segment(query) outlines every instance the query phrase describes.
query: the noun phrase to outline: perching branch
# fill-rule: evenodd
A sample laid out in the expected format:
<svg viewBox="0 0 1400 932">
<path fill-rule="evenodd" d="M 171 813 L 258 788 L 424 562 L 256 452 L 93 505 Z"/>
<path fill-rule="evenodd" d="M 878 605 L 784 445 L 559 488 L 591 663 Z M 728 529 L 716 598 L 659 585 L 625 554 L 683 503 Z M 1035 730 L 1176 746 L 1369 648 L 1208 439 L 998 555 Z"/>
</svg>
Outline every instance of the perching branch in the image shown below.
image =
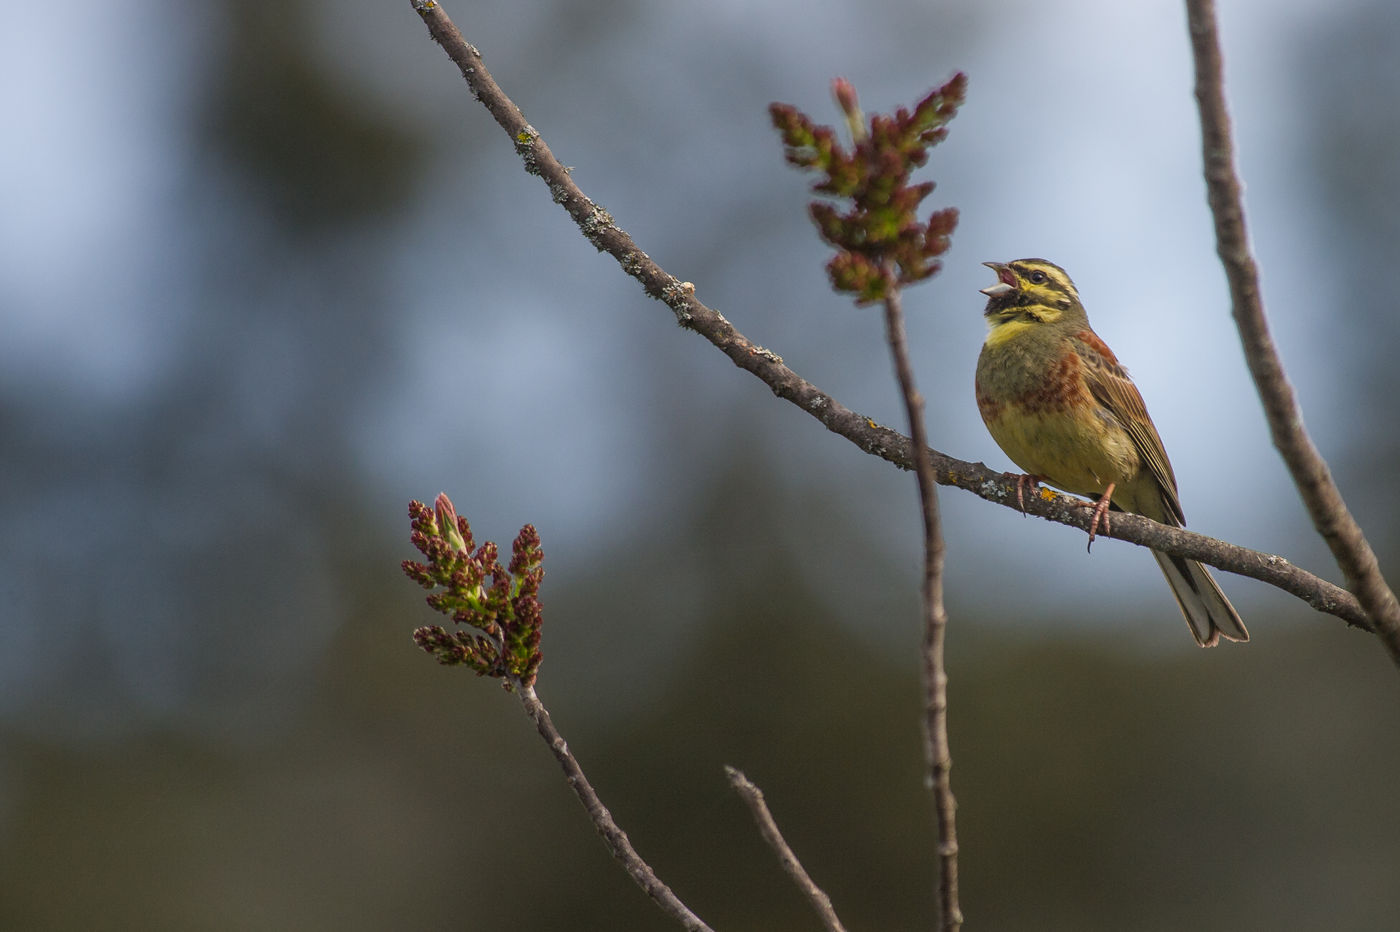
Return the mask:
<svg viewBox="0 0 1400 932">
<path fill-rule="evenodd" d="M 749 341 L 718 312 L 698 301 L 691 287 L 665 272 L 622 231 L 608 214 L 585 196 L 539 135 L 490 76 L 479 55 L 435 2 L 411 0 L 432 36 L 460 69 L 472 92 L 514 142 L 528 172 L 539 175 L 591 243 L 614 257 L 626 273 L 640 281 L 647 294 L 670 306 L 680 324 L 704 336 L 740 368 L 758 377 L 779 397 L 789 401 L 862 450 L 908 470 L 913 467 L 910 439 L 853 411 L 788 368 L 777 354 Z M 1108 537 L 1203 562 L 1225 571 L 1257 579 L 1298 597 L 1318 611 L 1338 617 L 1350 625 L 1373 632 L 1372 623 L 1355 595 L 1274 555 L 1255 551 L 1127 513 L 1115 515 Z M 988 501 L 1016 508 L 1015 482 L 1005 474 L 931 450 L 929 454 L 936 482 L 968 491 Z M 1025 502 L 1026 513 L 1087 531 L 1089 512 L 1069 496 L 1045 489 Z"/>
<path fill-rule="evenodd" d="M 750 808 L 761 835 L 778 856 L 783 867 L 801 891 L 808 899 L 828 932 L 846 932 L 835 912 L 828 895 L 815 884 L 783 837 L 766 804 L 762 790 L 750 781 L 742 772 L 731 766 L 725 766 L 725 773 L 732 787 Z"/>
<path fill-rule="evenodd" d="M 1326 464 L 1304 427 L 1301 412 L 1270 334 L 1260 295 L 1258 271 L 1249 248 L 1239 179 L 1235 169 L 1231 127 L 1224 95 L 1222 60 L 1213 0 L 1187 0 L 1188 21 L 1195 64 L 1195 92 L 1201 119 L 1204 173 L 1214 222 L 1218 252 L 1228 278 L 1235 319 L 1251 375 L 1259 393 L 1273 440 L 1292 476 L 1315 527 L 1331 549 L 1353 593 L 1396 664 L 1400 666 L 1400 604 L 1381 573 L 1376 556 L 1343 499 Z"/>
</svg>

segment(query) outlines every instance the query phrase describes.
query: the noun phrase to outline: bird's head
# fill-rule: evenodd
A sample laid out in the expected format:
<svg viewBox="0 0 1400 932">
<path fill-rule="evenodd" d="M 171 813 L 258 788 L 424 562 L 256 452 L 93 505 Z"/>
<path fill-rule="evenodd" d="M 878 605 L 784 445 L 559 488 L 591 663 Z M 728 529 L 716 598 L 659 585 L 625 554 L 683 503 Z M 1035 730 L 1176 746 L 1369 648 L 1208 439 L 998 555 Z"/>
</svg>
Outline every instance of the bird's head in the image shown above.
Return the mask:
<svg viewBox="0 0 1400 932">
<path fill-rule="evenodd" d="M 993 329 L 1011 322 L 1046 323 L 1055 321 L 1069 315 L 1083 315 L 1083 309 L 1074 283 L 1060 267 L 1044 259 L 1028 258 L 1005 263 L 991 262 L 983 263 L 997 274 L 998 282 L 980 291 L 989 298 L 984 314 Z"/>
</svg>

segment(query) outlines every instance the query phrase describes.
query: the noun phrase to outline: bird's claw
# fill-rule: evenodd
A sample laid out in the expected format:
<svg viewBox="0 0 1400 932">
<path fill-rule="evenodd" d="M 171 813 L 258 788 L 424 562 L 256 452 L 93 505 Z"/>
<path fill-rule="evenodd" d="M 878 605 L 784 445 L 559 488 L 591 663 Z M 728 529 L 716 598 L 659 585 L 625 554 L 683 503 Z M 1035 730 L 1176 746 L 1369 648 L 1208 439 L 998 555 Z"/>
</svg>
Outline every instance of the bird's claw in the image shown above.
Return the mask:
<svg viewBox="0 0 1400 932">
<path fill-rule="evenodd" d="M 1092 547 L 1097 531 L 1101 524 L 1103 533 L 1110 534 L 1110 522 L 1108 513 L 1115 484 L 1110 483 L 1102 496 L 1095 503 L 1085 505 L 1093 510 L 1088 528 L 1088 544 L 1086 549 L 1091 552 Z"/>
<path fill-rule="evenodd" d="M 1016 476 L 1016 490 L 1018 507 L 1022 512 L 1024 517 L 1027 514 L 1024 495 L 1026 486 L 1029 485 L 1033 491 L 1038 488 L 1041 481 L 1042 477 L 1023 473 Z"/>
</svg>

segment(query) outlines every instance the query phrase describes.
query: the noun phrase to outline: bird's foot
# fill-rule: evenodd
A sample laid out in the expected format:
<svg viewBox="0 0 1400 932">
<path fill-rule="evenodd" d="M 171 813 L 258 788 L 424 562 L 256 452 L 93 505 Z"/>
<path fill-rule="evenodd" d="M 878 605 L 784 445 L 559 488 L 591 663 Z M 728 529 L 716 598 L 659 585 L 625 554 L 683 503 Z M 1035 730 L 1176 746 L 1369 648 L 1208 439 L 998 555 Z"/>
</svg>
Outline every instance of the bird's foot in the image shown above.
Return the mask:
<svg viewBox="0 0 1400 932">
<path fill-rule="evenodd" d="M 1101 497 L 1093 504 L 1085 503 L 1085 507 L 1092 508 L 1092 513 L 1088 529 L 1089 536 L 1087 548 L 1091 553 L 1092 544 L 1100 525 L 1105 534 L 1110 533 L 1110 524 L 1108 512 L 1111 504 L 1111 496 L 1115 487 L 1115 483 L 1110 483 Z"/>
<path fill-rule="evenodd" d="M 1028 485 L 1032 491 L 1038 489 L 1043 477 L 1035 475 L 1022 473 L 1016 475 L 1016 490 L 1018 507 L 1026 516 L 1025 499 L 1025 490 Z M 1008 472 L 1008 476 L 1013 475 Z"/>
</svg>

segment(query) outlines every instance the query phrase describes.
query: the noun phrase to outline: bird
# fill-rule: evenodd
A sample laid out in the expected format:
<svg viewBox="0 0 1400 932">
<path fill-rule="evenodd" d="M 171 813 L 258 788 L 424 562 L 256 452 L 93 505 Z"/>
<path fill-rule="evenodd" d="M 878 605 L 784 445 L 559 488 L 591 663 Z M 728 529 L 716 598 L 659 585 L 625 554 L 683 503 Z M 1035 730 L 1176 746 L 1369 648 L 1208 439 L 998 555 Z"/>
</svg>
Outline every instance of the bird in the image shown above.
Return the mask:
<svg viewBox="0 0 1400 932">
<path fill-rule="evenodd" d="M 1075 285 L 1062 268 L 1044 259 L 1030 258 L 1006 262 L 984 262 L 997 276 L 996 283 L 980 291 L 989 298 L 984 313 L 989 329 L 977 363 L 975 382 L 978 410 L 993 440 L 1025 474 L 1018 477 L 1017 492 L 1022 504 L 1025 484 L 1046 483 L 1095 500 L 1089 529 L 1090 545 L 1099 526 L 1108 531 L 1108 509 L 1135 513 L 1173 527 L 1184 527 L 1185 520 L 1171 463 L 1140 393 L 1112 351 L 1092 329 Z M 1199 562 L 1153 550 L 1154 555 L 1198 645 L 1214 647 L 1221 638 L 1242 643 L 1250 638 L 1243 621 L 1206 568 Z"/>
</svg>

